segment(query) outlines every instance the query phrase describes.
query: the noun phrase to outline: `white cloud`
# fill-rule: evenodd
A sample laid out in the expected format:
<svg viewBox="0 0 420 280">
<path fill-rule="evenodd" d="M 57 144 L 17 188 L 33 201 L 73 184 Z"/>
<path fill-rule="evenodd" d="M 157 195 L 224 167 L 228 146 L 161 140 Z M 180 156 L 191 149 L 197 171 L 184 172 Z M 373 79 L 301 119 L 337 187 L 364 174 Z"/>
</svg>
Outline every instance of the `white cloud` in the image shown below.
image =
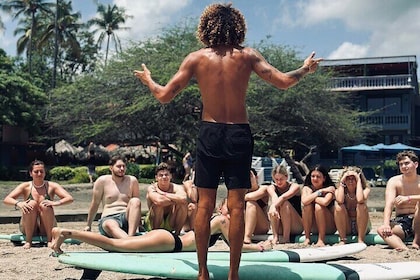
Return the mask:
<svg viewBox="0 0 420 280">
<path fill-rule="evenodd" d="M 339 1 L 319 0 L 302 0 L 297 3 L 296 8 L 296 18 L 300 20 L 293 24 L 307 27 L 328 22 L 332 23 L 337 20 L 341 21 L 349 31 L 354 32 L 360 31 L 368 34 L 368 39 L 364 42 L 356 44 L 355 42 L 344 42 L 329 56 L 336 58 L 343 57 L 347 58 L 354 54 L 354 57 L 367 56 L 419 55 L 420 35 L 420 1 L 380 0 L 343 0 Z"/>
<path fill-rule="evenodd" d="M 328 56 L 328 59 L 336 59 L 355 58 L 366 57 L 369 49 L 369 47 L 367 46 L 353 44 L 349 42 L 345 42 L 342 44 L 334 51 Z"/>
<path fill-rule="evenodd" d="M 127 40 L 138 40 L 154 34 L 167 24 L 171 22 L 172 18 L 172 15 L 180 11 L 193 1 L 191 0 L 115 0 L 114 2 L 117 6 L 125 8 L 128 15 L 133 16 L 133 18 L 126 20 L 126 26 L 131 28 L 118 34 L 122 41 Z"/>
</svg>

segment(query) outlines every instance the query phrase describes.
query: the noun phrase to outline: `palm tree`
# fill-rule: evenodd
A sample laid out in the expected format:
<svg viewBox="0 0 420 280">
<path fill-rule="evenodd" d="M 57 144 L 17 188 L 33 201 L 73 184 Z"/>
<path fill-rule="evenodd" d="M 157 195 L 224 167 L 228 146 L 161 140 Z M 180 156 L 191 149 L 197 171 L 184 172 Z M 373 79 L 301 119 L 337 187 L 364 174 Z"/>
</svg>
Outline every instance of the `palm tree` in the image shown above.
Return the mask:
<svg viewBox="0 0 420 280">
<path fill-rule="evenodd" d="M 121 44 L 119 39 L 115 32 L 115 31 L 120 30 L 125 30 L 130 28 L 119 26 L 124 23 L 125 23 L 126 19 L 133 17 L 126 14 L 126 10 L 115 5 L 112 6 L 109 4 L 106 6 L 102 4 L 99 4 L 97 9 L 98 17 L 90 20 L 87 23 L 89 27 L 95 26 L 98 28 L 93 31 L 95 33 L 100 33 L 97 43 L 99 50 L 106 36 L 107 40 L 106 45 L 106 49 L 105 64 L 106 66 L 108 56 L 110 40 L 114 40 L 116 52 L 121 51 Z"/>
<path fill-rule="evenodd" d="M 52 85 L 53 89 L 55 87 L 56 77 L 56 72 L 59 49 L 60 46 L 69 50 L 70 50 L 72 57 L 76 58 L 80 57 L 80 46 L 76 34 L 83 25 L 80 21 L 81 15 L 79 12 L 73 14 L 71 1 L 62 1 L 56 0 L 56 10 L 54 18 L 51 17 L 51 21 L 46 21 L 44 25 L 40 25 L 40 29 L 42 30 L 38 44 L 40 47 L 48 44 L 48 42 L 54 37 L 54 65 Z"/>
<path fill-rule="evenodd" d="M 5 29 L 3 21 L 2 21 L 0 17 L 0 32 L 4 31 Z"/>
<path fill-rule="evenodd" d="M 54 3 L 50 2 L 47 0 L 3 0 L 0 8 L 4 11 L 13 13 L 13 19 L 16 19 L 23 15 L 31 18 L 31 24 L 30 28 L 25 33 L 29 40 L 22 40 L 28 45 L 26 45 L 28 60 L 29 69 L 29 73 L 33 72 L 32 71 L 32 61 L 33 39 L 36 33 L 37 26 L 36 25 L 36 15 L 39 11 L 42 13 L 52 14 L 51 9 Z M 25 23 L 25 20 L 20 22 Z"/>
</svg>

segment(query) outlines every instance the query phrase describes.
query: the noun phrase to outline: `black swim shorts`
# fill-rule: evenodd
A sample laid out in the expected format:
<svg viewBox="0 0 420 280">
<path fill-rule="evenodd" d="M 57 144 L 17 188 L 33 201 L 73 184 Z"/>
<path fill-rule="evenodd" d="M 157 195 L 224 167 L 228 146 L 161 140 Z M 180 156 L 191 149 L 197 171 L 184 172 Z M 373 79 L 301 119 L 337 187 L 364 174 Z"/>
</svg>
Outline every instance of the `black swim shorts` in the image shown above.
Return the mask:
<svg viewBox="0 0 420 280">
<path fill-rule="evenodd" d="M 197 144 L 197 149 L 195 167 L 195 186 L 203 188 L 217 188 L 221 176 L 224 176 L 226 187 L 229 189 L 250 188 L 250 172 L 254 143 L 249 124 L 230 124 L 207 122 L 202 122 L 199 133 Z"/>
<path fill-rule="evenodd" d="M 398 225 L 401 227 L 405 235 L 405 239 L 409 238 L 413 236 L 414 236 L 413 223 L 413 215 L 404 214 L 396 216 L 394 219 L 391 219 L 391 224 Z"/>
</svg>

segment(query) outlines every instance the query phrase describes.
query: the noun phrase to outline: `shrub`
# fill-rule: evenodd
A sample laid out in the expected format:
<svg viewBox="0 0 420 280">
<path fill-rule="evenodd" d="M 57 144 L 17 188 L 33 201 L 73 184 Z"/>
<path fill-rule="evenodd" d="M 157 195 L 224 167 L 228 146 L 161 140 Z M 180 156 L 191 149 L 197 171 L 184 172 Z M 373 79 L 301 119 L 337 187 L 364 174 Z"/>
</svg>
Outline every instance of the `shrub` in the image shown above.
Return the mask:
<svg viewBox="0 0 420 280">
<path fill-rule="evenodd" d="M 131 175 L 137 178 L 138 180 L 141 176 L 141 170 L 139 165 L 138 164 L 129 162 L 128 164 L 127 162 L 127 166 L 126 173 L 127 175 Z"/>
<path fill-rule="evenodd" d="M 68 182 L 72 184 L 77 183 L 89 183 L 89 177 L 87 171 L 87 167 L 83 166 L 78 166 L 80 167 L 76 167 L 73 169 L 75 176 Z M 97 177 L 94 177 L 94 181 L 96 178 Z"/>
<path fill-rule="evenodd" d="M 109 166 L 97 166 L 96 169 L 96 173 L 98 177 L 104 175 L 110 175 L 111 173 L 110 168 L 109 170 Z"/>
<path fill-rule="evenodd" d="M 155 170 L 156 166 L 152 164 L 148 165 L 142 165 L 140 169 L 140 177 L 143 178 L 154 179 L 155 177 Z"/>
<path fill-rule="evenodd" d="M 63 166 L 64 167 L 59 166 L 61 167 L 56 167 L 52 168 L 49 172 L 52 181 L 66 181 L 72 179 L 75 175 L 75 173 L 71 167 Z"/>
</svg>

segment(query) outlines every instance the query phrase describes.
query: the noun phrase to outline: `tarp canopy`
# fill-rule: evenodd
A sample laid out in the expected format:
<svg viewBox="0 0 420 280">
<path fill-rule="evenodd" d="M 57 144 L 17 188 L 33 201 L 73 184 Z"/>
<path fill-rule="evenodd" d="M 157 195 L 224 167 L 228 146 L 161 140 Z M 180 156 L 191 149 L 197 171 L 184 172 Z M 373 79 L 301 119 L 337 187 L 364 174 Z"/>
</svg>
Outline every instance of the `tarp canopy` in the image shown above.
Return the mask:
<svg viewBox="0 0 420 280">
<path fill-rule="evenodd" d="M 380 143 L 375 145 L 371 146 L 364 144 L 357 145 L 353 146 L 344 147 L 340 149 L 341 151 L 352 152 L 374 152 L 385 151 L 396 152 L 400 151 L 409 150 L 416 151 L 416 152 L 420 151 L 420 148 L 418 148 L 406 145 L 401 143 L 397 143 L 389 145 L 386 145 L 382 143 Z"/>
<path fill-rule="evenodd" d="M 342 151 L 355 152 L 364 151 L 377 152 L 380 150 L 378 149 L 373 147 L 365 144 L 360 144 L 358 145 L 345 147 L 341 148 Z"/>
<path fill-rule="evenodd" d="M 400 143 L 394 143 L 396 144 L 387 145 L 383 145 L 383 143 L 381 147 L 377 147 L 381 150 L 399 151 L 409 150 L 416 151 L 420 151 L 420 148 L 418 148 L 410 146 Z M 380 145 L 382 144 L 377 144 Z M 377 146 L 376 144 L 375 146 Z"/>
</svg>

